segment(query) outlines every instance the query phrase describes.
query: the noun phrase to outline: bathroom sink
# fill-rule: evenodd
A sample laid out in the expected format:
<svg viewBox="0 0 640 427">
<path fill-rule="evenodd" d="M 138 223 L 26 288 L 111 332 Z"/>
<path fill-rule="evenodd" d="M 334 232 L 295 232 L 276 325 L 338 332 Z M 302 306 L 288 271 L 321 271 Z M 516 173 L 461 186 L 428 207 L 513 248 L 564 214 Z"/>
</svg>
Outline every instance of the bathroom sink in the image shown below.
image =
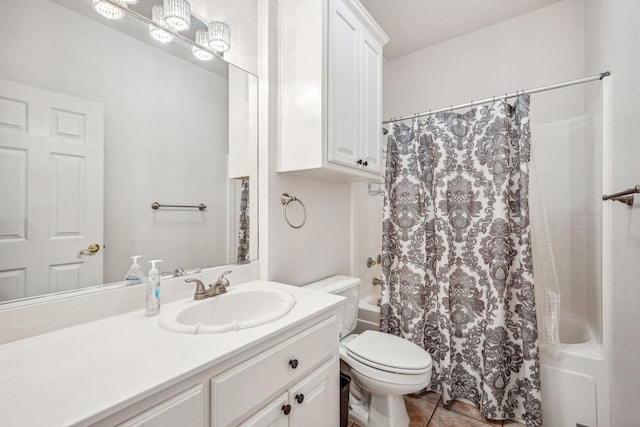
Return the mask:
<svg viewBox="0 0 640 427">
<path fill-rule="evenodd" d="M 297 302 L 292 295 L 282 291 L 270 289 L 251 289 L 249 290 L 231 290 L 226 293 L 200 301 L 190 300 L 164 307 L 161 313 L 159 323 L 161 327 L 169 331 L 190 334 L 222 333 L 259 326 L 278 320 L 288 314 Z"/>
</svg>

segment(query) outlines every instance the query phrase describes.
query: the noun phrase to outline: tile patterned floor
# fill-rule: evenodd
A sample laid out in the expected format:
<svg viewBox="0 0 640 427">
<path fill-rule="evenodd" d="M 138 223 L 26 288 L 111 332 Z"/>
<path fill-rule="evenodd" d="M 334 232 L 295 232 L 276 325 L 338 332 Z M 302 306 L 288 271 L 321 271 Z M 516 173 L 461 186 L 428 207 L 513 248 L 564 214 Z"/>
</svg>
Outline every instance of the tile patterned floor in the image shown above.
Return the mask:
<svg viewBox="0 0 640 427">
<path fill-rule="evenodd" d="M 522 427 L 523 425 L 515 421 L 489 420 L 481 415 L 479 409 L 474 406 L 461 402 L 456 401 L 452 404 L 448 406 L 443 405 L 441 401 L 440 394 L 433 392 L 426 392 L 419 395 L 413 395 L 405 396 L 405 402 L 410 418 L 410 427 L 476 427 L 499 426 Z M 357 424 L 350 422 L 348 427 L 361 427 Z"/>
</svg>

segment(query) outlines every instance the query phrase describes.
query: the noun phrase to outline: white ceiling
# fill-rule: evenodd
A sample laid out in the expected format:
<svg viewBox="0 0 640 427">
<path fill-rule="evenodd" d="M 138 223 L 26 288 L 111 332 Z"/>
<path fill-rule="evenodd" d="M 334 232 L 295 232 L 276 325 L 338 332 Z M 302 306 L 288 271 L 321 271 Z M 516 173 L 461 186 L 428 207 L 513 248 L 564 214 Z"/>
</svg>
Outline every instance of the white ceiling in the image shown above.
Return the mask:
<svg viewBox="0 0 640 427">
<path fill-rule="evenodd" d="M 384 57 L 390 60 L 398 57 L 439 43 L 499 22 L 552 4 L 563 0 L 361 0 L 361 2 L 387 34 L 391 40 L 384 48 Z"/>
</svg>

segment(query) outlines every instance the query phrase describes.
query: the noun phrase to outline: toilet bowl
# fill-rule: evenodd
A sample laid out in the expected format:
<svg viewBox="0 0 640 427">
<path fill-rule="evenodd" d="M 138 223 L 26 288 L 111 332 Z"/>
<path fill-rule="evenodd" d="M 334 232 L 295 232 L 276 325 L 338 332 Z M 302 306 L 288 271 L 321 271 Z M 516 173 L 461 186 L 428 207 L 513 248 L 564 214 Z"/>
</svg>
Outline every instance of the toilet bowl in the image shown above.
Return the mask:
<svg viewBox="0 0 640 427">
<path fill-rule="evenodd" d="M 404 402 L 403 395 L 420 391 L 429 385 L 431 376 L 432 363 L 430 355 L 420 347 L 399 337 L 377 331 L 366 331 L 361 334 L 352 334 L 357 321 L 358 291 L 360 279 L 346 276 L 333 276 L 326 279 L 306 285 L 306 288 L 339 295 L 347 297 L 340 309 L 339 319 L 341 332 L 340 351 L 341 360 L 347 364 L 351 371 L 353 392 L 351 398 L 349 419 L 365 427 L 408 427 L 409 419 Z"/>
</svg>

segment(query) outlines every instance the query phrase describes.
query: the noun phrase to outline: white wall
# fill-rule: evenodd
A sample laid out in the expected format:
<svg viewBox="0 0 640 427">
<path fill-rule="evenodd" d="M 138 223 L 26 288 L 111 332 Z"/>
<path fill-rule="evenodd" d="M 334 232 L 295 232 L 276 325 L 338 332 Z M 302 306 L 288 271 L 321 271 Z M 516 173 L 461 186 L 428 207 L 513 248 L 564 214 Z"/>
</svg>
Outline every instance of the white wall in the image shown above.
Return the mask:
<svg viewBox="0 0 640 427">
<path fill-rule="evenodd" d="M 585 0 L 585 63 L 588 72 L 592 73 L 607 69 L 611 71 L 612 102 L 610 161 L 604 165 L 609 174 L 604 176 L 606 192 L 615 192 L 640 184 L 640 148 L 636 126 L 640 112 L 639 98 L 640 94 L 640 27 L 637 20 L 640 15 L 640 3 L 636 0 Z M 605 212 L 605 257 L 610 258 L 610 266 L 605 265 L 604 290 L 605 310 L 603 314 L 605 343 L 609 344 L 611 377 L 611 426 L 639 426 L 637 408 L 640 389 L 640 366 L 637 362 L 640 349 L 640 335 L 638 331 L 640 320 L 640 205 L 640 198 L 636 195 L 636 207 L 630 209 L 619 203 L 608 202 L 603 205 Z"/>
<path fill-rule="evenodd" d="M 215 208 L 227 197 L 227 80 L 221 77 L 45 0 L 0 3 L 0 29 L 11 37 L 0 37 L 0 77 L 38 87 L 101 102 L 105 108 L 105 282 L 121 281 L 130 264 L 129 255 L 143 255 L 143 269 L 147 269 L 146 261 L 155 258 L 165 259 L 161 271 L 171 271 L 180 265 L 185 268 L 226 263 L 227 210 Z M 154 201 L 166 204 L 207 204 L 208 211 L 153 211 L 149 205 Z M 161 171 L 154 168 L 159 165 L 164 165 Z"/>
<path fill-rule="evenodd" d="M 536 87 L 582 77 L 584 73 L 583 38 L 583 15 L 582 0 L 567 0 L 553 5 L 407 55 L 385 63 L 384 67 L 383 104 L 383 118 L 416 113 L 481 99 L 508 92 Z M 563 88 L 561 97 L 548 92 L 535 95 L 532 102 L 541 107 L 537 110 L 535 119 L 540 122 L 563 119 L 582 113 L 582 87 Z"/>
</svg>

